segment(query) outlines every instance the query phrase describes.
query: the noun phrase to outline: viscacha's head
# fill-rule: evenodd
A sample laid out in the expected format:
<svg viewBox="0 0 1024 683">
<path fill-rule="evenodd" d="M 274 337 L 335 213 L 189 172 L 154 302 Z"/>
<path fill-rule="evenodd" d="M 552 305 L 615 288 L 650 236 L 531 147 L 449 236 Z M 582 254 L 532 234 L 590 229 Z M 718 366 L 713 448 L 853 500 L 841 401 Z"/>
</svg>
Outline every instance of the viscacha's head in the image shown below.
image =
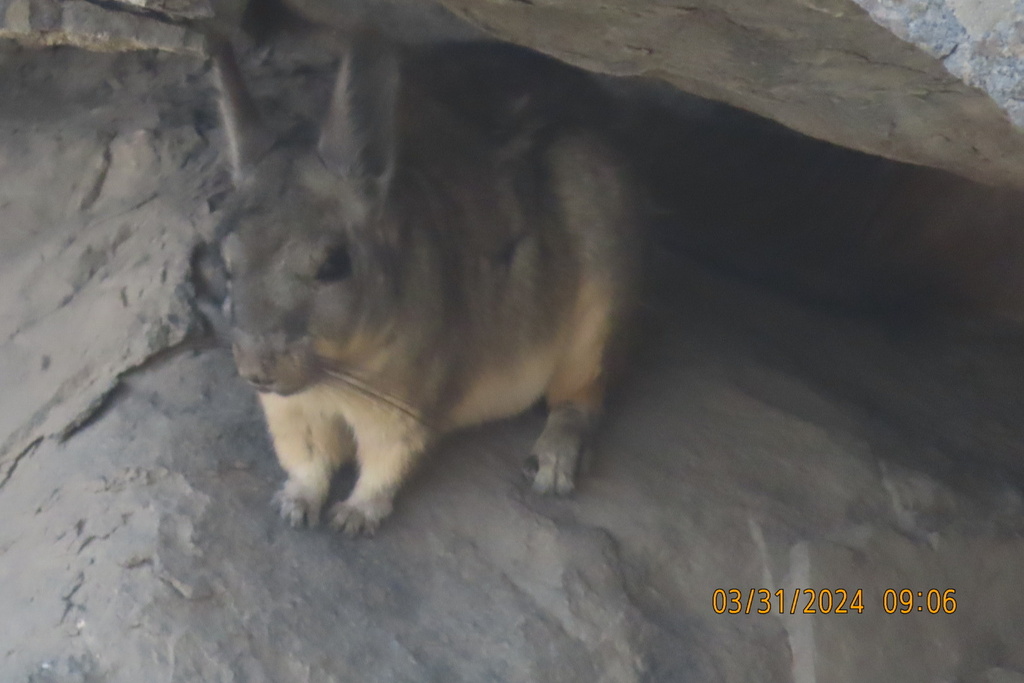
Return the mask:
<svg viewBox="0 0 1024 683">
<path fill-rule="evenodd" d="M 230 148 L 235 189 L 225 203 L 225 218 L 221 228 L 220 252 L 227 272 L 229 293 L 226 308 L 238 373 L 261 392 L 296 393 L 316 381 L 321 373 L 325 345 L 336 355 L 348 344 L 373 344 L 381 329 L 376 313 L 387 296 L 385 261 L 376 253 L 378 242 L 364 237 L 391 222 L 386 206 L 395 159 L 395 110 L 398 93 L 398 60 L 392 48 L 377 39 L 355 40 L 342 62 L 330 106 L 316 141 L 306 144 L 281 141 L 265 127 L 244 84 L 229 44 L 221 40 L 210 41 L 221 89 L 221 108 Z"/>
</svg>

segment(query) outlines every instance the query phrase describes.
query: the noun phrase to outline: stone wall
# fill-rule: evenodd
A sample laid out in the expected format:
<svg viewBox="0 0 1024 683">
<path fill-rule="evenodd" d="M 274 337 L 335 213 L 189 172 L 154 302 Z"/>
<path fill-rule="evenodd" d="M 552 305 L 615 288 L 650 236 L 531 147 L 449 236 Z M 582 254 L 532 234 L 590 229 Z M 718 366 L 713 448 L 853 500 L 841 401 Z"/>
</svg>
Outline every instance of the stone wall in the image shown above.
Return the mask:
<svg viewBox="0 0 1024 683">
<path fill-rule="evenodd" d="M 316 20 L 343 25 L 372 20 L 404 38 L 425 35 L 463 38 L 486 34 L 530 46 L 589 69 L 618 75 L 642 75 L 670 82 L 683 90 L 760 114 L 813 137 L 893 159 L 947 169 L 987 183 L 1024 186 L 1024 136 L 1016 125 L 1024 121 L 1024 103 L 1021 98 L 1021 0 L 1009 3 L 992 0 L 695 0 L 683 3 L 568 0 L 539 2 L 496 2 L 480 0 L 441 0 L 442 5 L 404 0 L 371 3 L 357 0 L 286 0 L 295 10 Z M 200 54 L 202 41 L 190 27 L 215 15 L 225 25 L 237 24 L 246 0 L 0 0 L 0 36 L 37 44 L 71 44 L 99 50 L 150 48 Z"/>
</svg>

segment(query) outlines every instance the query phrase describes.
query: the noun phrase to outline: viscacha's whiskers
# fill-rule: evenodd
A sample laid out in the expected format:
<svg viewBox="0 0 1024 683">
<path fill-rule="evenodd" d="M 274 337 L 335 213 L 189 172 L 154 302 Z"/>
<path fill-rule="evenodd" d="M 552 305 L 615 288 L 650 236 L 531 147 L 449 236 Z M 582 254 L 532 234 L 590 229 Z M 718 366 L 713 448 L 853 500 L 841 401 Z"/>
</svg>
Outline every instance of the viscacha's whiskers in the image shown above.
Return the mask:
<svg viewBox="0 0 1024 683">
<path fill-rule="evenodd" d="M 366 396 L 408 416 L 422 424 L 427 424 L 421 413 L 406 401 L 375 388 L 365 381 L 349 372 L 335 368 L 324 368 L 323 373 L 329 377 L 340 382 Z"/>
</svg>

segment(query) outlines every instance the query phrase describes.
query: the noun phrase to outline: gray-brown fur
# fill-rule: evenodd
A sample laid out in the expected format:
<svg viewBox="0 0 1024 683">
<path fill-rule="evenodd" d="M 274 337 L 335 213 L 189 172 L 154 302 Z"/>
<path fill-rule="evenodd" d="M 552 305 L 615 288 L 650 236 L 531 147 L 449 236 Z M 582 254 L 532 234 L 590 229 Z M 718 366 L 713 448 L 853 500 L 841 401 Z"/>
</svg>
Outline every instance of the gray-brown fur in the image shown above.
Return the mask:
<svg viewBox="0 0 1024 683">
<path fill-rule="evenodd" d="M 500 45 L 442 46 L 403 51 L 373 35 L 355 37 L 342 62 L 337 85 L 316 144 L 266 146 L 251 124 L 258 120 L 230 53 L 215 48 L 236 177 L 222 249 L 231 277 L 231 317 L 235 357 L 241 375 L 257 386 L 279 460 L 290 477 L 278 498 L 284 516 L 294 524 L 317 522 L 332 474 L 353 456 L 361 472 L 350 498 L 331 509 L 331 524 L 350 533 L 371 532 L 390 511 L 393 495 L 417 459 L 439 434 L 477 422 L 513 415 L 545 397 L 551 412 L 536 448 L 535 490 L 566 494 L 602 404 L 609 357 L 626 325 L 634 296 L 640 238 L 634 188 L 605 139 L 601 93 L 583 74 L 533 53 Z"/>
</svg>

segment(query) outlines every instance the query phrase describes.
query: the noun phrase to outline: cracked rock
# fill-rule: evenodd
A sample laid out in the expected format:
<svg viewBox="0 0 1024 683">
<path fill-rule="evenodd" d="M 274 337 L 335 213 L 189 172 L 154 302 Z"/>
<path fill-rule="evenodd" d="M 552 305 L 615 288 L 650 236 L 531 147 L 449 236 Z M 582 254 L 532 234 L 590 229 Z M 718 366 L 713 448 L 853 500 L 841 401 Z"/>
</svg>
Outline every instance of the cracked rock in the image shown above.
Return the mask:
<svg viewBox="0 0 1024 683">
<path fill-rule="evenodd" d="M 198 168 L 217 159 L 191 124 L 155 131 L 150 109 L 132 104 L 119 110 L 130 113 L 120 123 L 108 117 L 99 132 L 89 121 L 67 124 L 76 105 L 103 117 L 107 108 L 88 102 L 67 104 L 66 119 L 49 117 L 53 109 L 21 89 L 20 78 L 34 78 L 33 64 L 28 60 L 20 76 L 6 81 L 8 102 L 17 102 L 17 114 L 0 118 L 0 134 L 5 182 L 0 192 L 0 217 L 5 227 L 0 242 L 0 305 L 6 313 L 0 320 L 0 370 L 7 386 L 19 389 L 0 393 L 0 482 L 9 477 L 40 437 L 66 437 L 104 407 L 122 372 L 183 341 L 196 326 L 188 295 L 189 249 L 198 238 L 193 221 L 175 208 L 182 196 L 195 196 L 195 189 L 176 181 L 183 166 Z M 66 97 L 76 98 L 75 80 L 107 57 L 87 64 L 70 53 L 62 56 L 72 60 L 64 71 Z M 110 56 L 106 66 L 116 73 L 116 56 Z M 98 95 L 94 89 L 81 95 L 88 99 Z M 32 53 L 24 52 L 15 58 L 30 60 Z"/>
<path fill-rule="evenodd" d="M 0 38 L 11 39 L 24 44 L 41 46 L 70 45 L 91 50 L 110 51 L 153 49 L 185 53 L 199 56 L 203 54 L 203 36 L 181 25 L 176 25 L 145 14 L 112 10 L 88 0 L 0 0 Z M 209 11 L 200 9 L 205 3 L 188 2 L 184 3 L 170 2 L 171 7 L 181 5 L 185 16 L 206 16 Z M 142 6 L 166 4 L 143 2 Z"/>
<path fill-rule="evenodd" d="M 493 2 L 489 0 L 440 0 L 456 15 L 500 38 L 524 44 L 589 69 L 617 75 L 642 75 L 664 80 L 688 92 L 736 106 L 780 122 L 806 135 L 889 158 L 947 169 L 989 183 L 1024 187 L 1024 133 L 1007 119 L 1007 114 L 1020 126 L 1024 115 L 1019 95 L 1022 73 L 1019 4 L 970 0 L 781 0 L 769 3 L 758 0 L 694 0 L 684 3 L 589 2 Z M 321 3 L 317 0 L 287 0 L 311 15 L 324 14 L 319 5 L 345 6 L 343 2 Z"/>
</svg>

